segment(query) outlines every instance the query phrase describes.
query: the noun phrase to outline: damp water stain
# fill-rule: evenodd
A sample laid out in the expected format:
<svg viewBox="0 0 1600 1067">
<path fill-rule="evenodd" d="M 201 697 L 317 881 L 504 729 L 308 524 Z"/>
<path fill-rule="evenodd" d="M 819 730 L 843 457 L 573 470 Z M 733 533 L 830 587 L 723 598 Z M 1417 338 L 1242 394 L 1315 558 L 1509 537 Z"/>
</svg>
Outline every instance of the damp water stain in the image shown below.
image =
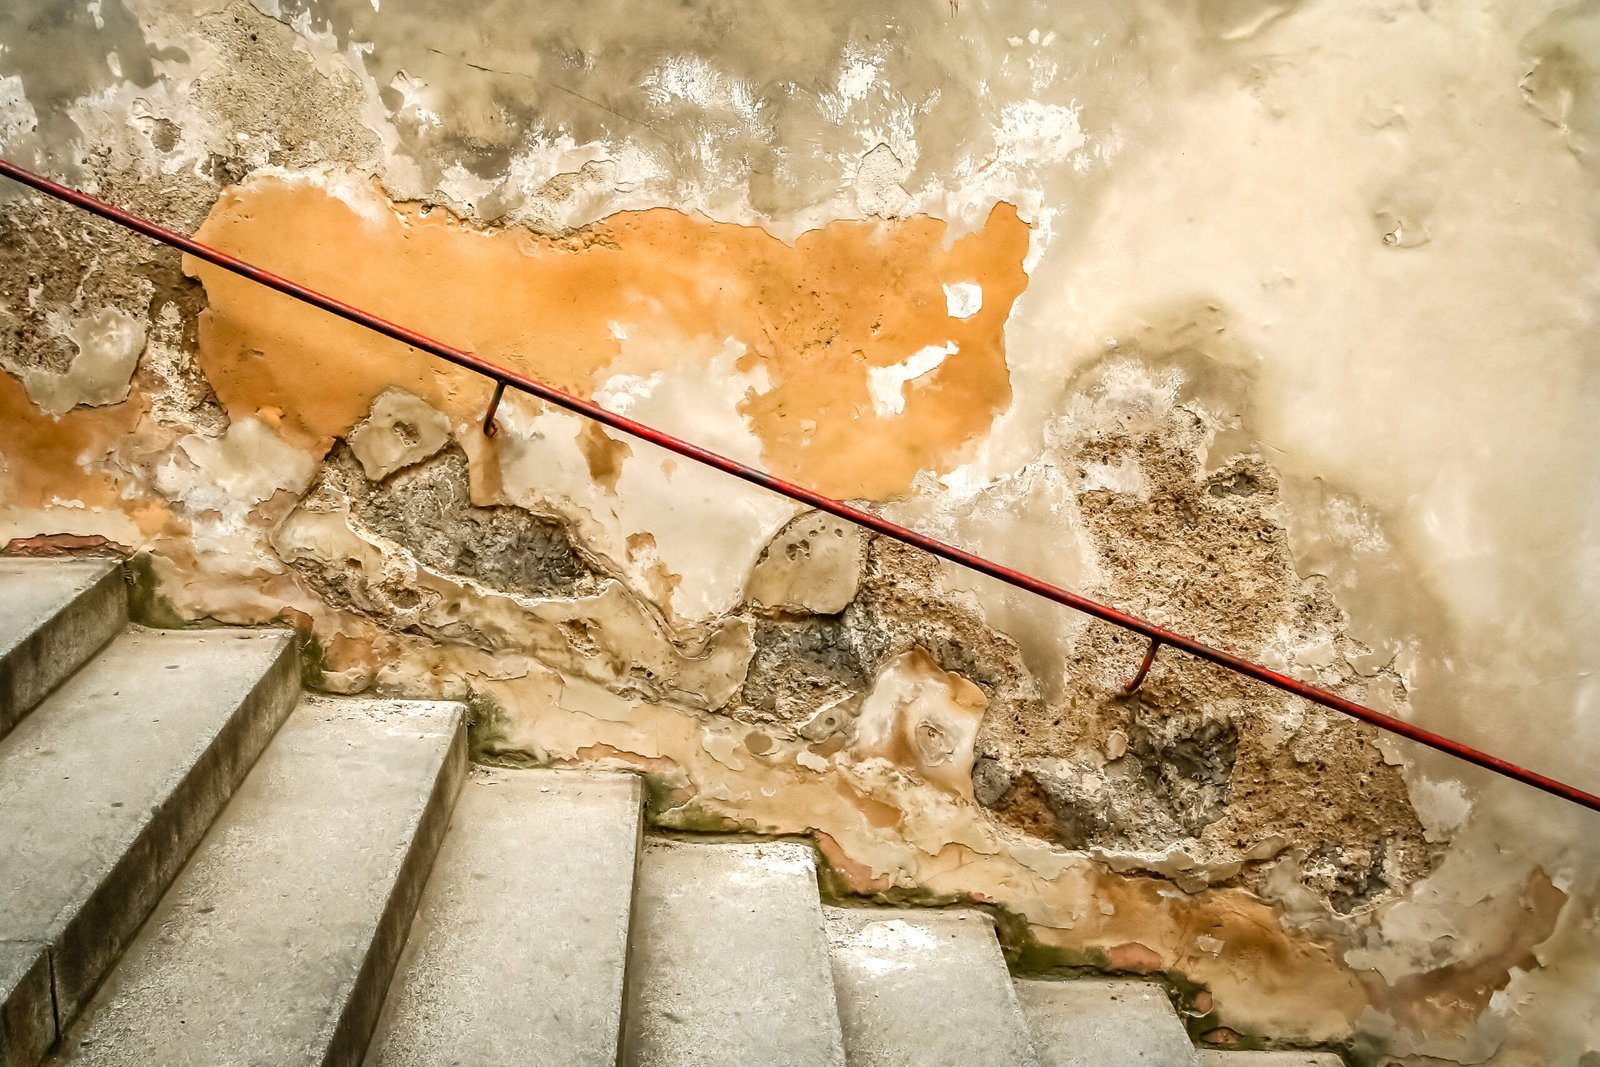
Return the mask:
<svg viewBox="0 0 1600 1067">
<path fill-rule="evenodd" d="M 385 317 L 580 395 L 639 396 L 676 371 L 702 368 L 734 348 L 736 368 L 749 383 L 739 407 L 772 471 L 840 496 L 882 498 L 904 491 L 919 470 L 946 470 L 962 444 L 984 433 L 1012 396 L 1003 343 L 1006 318 L 1024 286 L 1029 229 L 1010 205 L 996 204 L 982 229 L 949 242 L 945 222 L 930 218 L 834 222 L 786 244 L 763 230 L 667 209 L 620 213 L 565 237 L 546 238 L 521 229 L 473 229 L 443 210 L 389 202 L 371 185 L 270 177 L 227 190 L 200 231 L 200 239 Z M 464 422 L 479 417 L 491 390 L 484 380 L 192 259 L 185 266 L 204 283 L 209 304 L 200 327 L 201 365 L 231 416 L 255 415 L 318 454 L 364 416 L 374 397 L 390 386 L 405 388 Z M 979 286 L 983 306 L 965 318 L 951 317 L 945 285 Z M 596 475 L 605 480 L 610 459 L 602 457 Z"/>
</svg>

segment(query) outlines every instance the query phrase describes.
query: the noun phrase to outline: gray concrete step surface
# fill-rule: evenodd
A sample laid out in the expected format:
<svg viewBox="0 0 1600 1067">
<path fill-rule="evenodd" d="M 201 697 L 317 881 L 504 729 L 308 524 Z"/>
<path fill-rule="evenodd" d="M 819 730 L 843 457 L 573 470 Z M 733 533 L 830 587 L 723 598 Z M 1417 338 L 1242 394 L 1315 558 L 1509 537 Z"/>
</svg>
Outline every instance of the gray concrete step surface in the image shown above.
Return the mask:
<svg viewBox="0 0 1600 1067">
<path fill-rule="evenodd" d="M 460 704 L 307 697 L 301 701 L 76 1025 L 69 1031 L 52 1063 L 104 1067 L 233 1067 L 246 1064 L 279 1067 L 359 1063 L 465 770 L 465 731 Z"/>
<path fill-rule="evenodd" d="M 0 741 L 0 999 L 0 1065 L 31 1067 L 79 1008 L 137 929 L 294 703 L 300 682 L 292 635 L 285 631 L 157 631 L 129 628 L 58 687 Z"/>
<path fill-rule="evenodd" d="M 853 1067 L 898 1067 L 909 1064 L 939 1064 L 948 1067 L 1038 1067 L 1038 1060 L 989 915 L 973 910 L 827 908 L 826 913 L 830 955 L 848 1062 Z"/>
<path fill-rule="evenodd" d="M 114 561 L 0 558 L 0 738 L 48 693 L 111 639 L 127 623 L 127 596 L 121 567 Z"/>
<path fill-rule="evenodd" d="M 825 940 L 813 853 L 808 846 L 792 843 L 725 843 L 660 840 L 647 842 L 641 860 L 635 899 L 623 1063 L 643 1067 L 841 1067 L 845 1060 Z"/>
<path fill-rule="evenodd" d="M 641 784 L 636 776 L 583 771 L 467 770 L 463 709 L 454 703 L 300 697 L 292 635 L 282 631 L 155 631 L 128 626 L 125 575 L 116 561 L 0 560 L 0 1067 L 35 1067 L 57 1041 L 51 1067 L 358 1064 L 382 1067 L 538 1064 L 650 1067 L 883 1067 L 924 1063 L 952 1067 L 1338 1067 L 1332 1053 L 1195 1051 L 1161 988 L 1137 981 L 1009 979 L 990 918 L 976 910 L 822 908 L 811 848 L 791 842 L 642 841 Z"/>
<path fill-rule="evenodd" d="M 582 1067 L 613 1067 L 617 1062 L 631 906 L 642 824 L 640 779 L 636 776 L 572 770 L 506 770 L 475 767 L 465 785 L 423 897 L 366 1061 L 369 1067 L 444 1067 L 455 1064 L 495 1067 L 540 1063 Z"/>
<path fill-rule="evenodd" d="M 1164 990 L 1151 983 L 1132 980 L 1079 979 L 1058 981 L 1018 979 L 1015 985 L 1044 1067 L 1102 1067 L 1108 1063 L 1136 1067 L 1199 1067 L 1198 1055 Z"/>
</svg>

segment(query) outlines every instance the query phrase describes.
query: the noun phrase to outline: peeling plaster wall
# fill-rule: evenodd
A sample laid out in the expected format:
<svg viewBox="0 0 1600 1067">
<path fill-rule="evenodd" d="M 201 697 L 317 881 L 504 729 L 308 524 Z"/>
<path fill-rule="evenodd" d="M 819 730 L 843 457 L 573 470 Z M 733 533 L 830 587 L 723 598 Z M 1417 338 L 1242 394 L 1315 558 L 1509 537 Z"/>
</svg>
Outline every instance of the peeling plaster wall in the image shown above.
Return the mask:
<svg viewBox="0 0 1600 1067">
<path fill-rule="evenodd" d="M 494 3 L 467 16 L 442 0 L 11 0 L 0 13 L 0 150 L 311 284 L 695 440 L 1591 789 L 1600 742 L 1600 484 L 1594 471 L 1600 10 L 1593 3 L 1210 0 L 1046 4 Z M 485 758 L 616 763 L 647 771 L 660 824 L 816 835 L 840 892 L 990 902 L 1016 918 L 1028 960 L 1167 974 L 1182 985 L 1197 1034 L 1343 1046 L 1369 1061 L 1593 1065 L 1600 1055 L 1600 836 L 1593 817 L 1168 653 L 1135 699 L 1117 693 L 1144 650 L 1133 640 L 519 397 L 506 398 L 494 439 L 478 433 L 486 385 L 9 187 L 0 194 L 0 535 L 100 534 L 143 554 L 169 619 L 292 623 L 313 636 L 322 688 L 472 698 Z"/>
</svg>

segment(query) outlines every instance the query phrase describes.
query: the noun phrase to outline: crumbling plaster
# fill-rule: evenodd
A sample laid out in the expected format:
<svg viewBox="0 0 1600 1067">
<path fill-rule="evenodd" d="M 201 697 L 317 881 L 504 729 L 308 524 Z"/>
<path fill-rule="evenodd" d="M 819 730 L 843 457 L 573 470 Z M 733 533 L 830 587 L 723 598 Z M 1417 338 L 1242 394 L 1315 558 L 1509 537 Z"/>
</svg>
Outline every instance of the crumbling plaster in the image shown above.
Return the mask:
<svg viewBox="0 0 1600 1067">
<path fill-rule="evenodd" d="M 1596 677 L 1600 488 L 1594 468 L 1598 11 L 1592 3 L 1204 0 L 1044 4 L 549 3 L 338 0 L 15 0 L 0 11 L 0 150 L 293 276 L 704 443 L 1387 710 L 1581 782 L 1600 748 Z M 486 385 L 56 206 L 0 189 L 0 537 L 99 533 L 142 554 L 169 619 L 294 623 L 314 638 L 320 687 L 472 698 L 485 758 L 619 762 L 650 774 L 653 818 L 669 826 L 815 834 L 840 892 L 988 902 L 1025 921 L 1028 958 L 1172 976 L 1203 1034 L 1333 1044 L 1410 1063 L 1580 1064 L 1600 1056 L 1600 834 L 1588 816 L 1167 652 L 1136 697 L 1118 692 L 1144 649 L 1124 636 L 512 395 L 484 437 Z"/>
</svg>

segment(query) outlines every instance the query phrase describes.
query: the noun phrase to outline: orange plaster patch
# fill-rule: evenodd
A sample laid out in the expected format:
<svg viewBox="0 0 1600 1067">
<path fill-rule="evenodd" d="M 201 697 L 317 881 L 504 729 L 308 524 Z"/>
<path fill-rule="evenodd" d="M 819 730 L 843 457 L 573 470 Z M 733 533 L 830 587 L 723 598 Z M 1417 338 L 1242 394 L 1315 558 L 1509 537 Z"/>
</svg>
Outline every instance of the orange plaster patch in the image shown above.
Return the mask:
<svg viewBox="0 0 1600 1067">
<path fill-rule="evenodd" d="M 1010 205 L 997 204 L 983 229 L 945 246 L 947 225 L 936 219 L 834 222 L 788 244 L 757 228 L 721 223 L 667 209 L 621 213 L 557 240 L 523 230 L 473 230 L 443 211 L 392 205 L 375 193 L 363 212 L 316 185 L 266 178 L 226 191 L 199 233 L 200 239 L 370 311 L 573 392 L 590 395 L 613 374 L 643 375 L 706 363 L 734 342 L 744 347 L 737 368 L 765 386 L 748 389 L 740 406 L 773 472 L 843 497 L 886 498 L 904 490 L 918 470 L 947 470 L 961 444 L 983 433 L 1011 397 L 1004 348 L 1004 324 L 1027 279 L 1022 267 L 1030 231 Z M 319 452 L 363 416 L 373 398 L 389 384 L 405 387 L 464 422 L 480 418 L 491 388 L 481 379 L 192 259 L 185 266 L 206 285 L 210 307 L 201 320 L 201 366 L 230 414 L 265 418 L 306 449 Z M 957 350 L 902 388 L 903 412 L 882 414 L 874 407 L 867 371 L 899 364 L 926 348 L 951 345 Z M 948 314 L 944 285 L 975 282 L 983 291 L 981 310 L 961 320 Z M 607 481 L 614 458 L 588 441 L 595 478 Z"/>
<path fill-rule="evenodd" d="M 121 508 L 121 489 L 108 474 L 87 472 L 81 464 L 103 460 L 121 440 L 134 431 L 146 409 L 142 401 L 136 400 L 108 407 L 77 408 L 55 418 L 36 407 L 18 378 L 0 371 L 0 480 L 0 499 L 16 507 L 43 508 L 58 500 L 78 500 L 88 507 Z M 157 529 L 165 523 L 165 512 L 158 516 L 146 516 Z M 145 521 L 139 522 L 141 529 L 150 532 Z"/>
</svg>

